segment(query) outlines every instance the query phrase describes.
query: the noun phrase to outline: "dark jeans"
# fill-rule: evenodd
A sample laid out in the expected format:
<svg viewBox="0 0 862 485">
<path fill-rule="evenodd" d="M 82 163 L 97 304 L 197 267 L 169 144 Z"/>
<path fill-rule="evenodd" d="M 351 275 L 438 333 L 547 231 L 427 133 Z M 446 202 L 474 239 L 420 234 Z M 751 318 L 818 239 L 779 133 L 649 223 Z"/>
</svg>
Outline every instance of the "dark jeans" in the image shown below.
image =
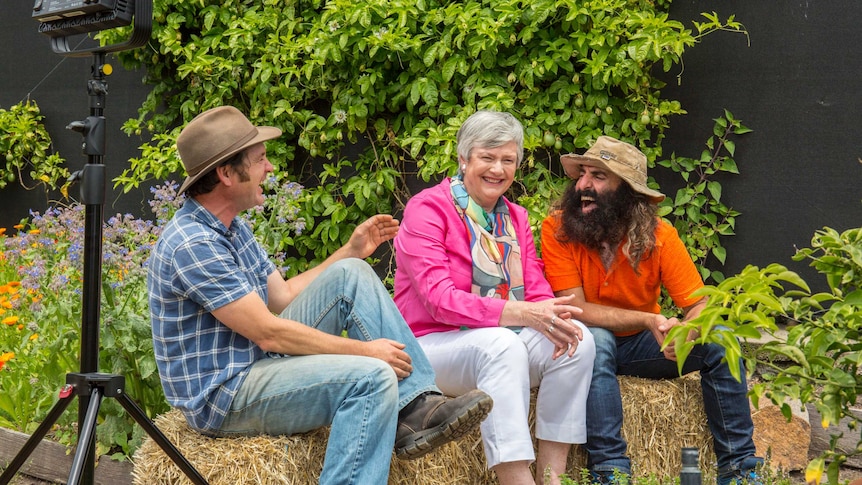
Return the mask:
<svg viewBox="0 0 862 485">
<path fill-rule="evenodd" d="M 617 338 L 609 330 L 590 326 L 595 341 L 596 357 L 587 405 L 587 440 L 588 466 L 590 470 L 608 472 L 615 469 L 627 474 L 631 473 L 630 461 L 626 454 L 627 446 L 621 435 L 623 409 L 617 375 L 626 375 L 654 379 L 679 377 L 677 363 L 666 359 L 653 335 L 648 330 L 632 336 Z M 719 472 L 740 466 L 743 460 L 756 454 L 752 437 L 753 430 L 744 372 L 741 383 L 731 376 L 727 364 L 720 361 L 724 355 L 724 348 L 715 344 L 695 346 L 686 360 L 683 370 L 684 374 L 700 370 L 705 412 L 713 438 Z"/>
</svg>

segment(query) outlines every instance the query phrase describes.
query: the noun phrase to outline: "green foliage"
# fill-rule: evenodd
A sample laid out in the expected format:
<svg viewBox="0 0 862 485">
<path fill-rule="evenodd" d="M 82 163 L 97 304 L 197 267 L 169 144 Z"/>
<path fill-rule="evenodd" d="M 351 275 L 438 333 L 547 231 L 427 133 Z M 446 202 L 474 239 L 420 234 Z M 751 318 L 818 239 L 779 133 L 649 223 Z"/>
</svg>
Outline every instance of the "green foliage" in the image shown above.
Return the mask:
<svg viewBox="0 0 862 485">
<path fill-rule="evenodd" d="M 638 0 L 538 0 L 527 3 L 511 0 L 441 2 L 405 0 L 358 2 L 338 0 L 293 3 L 162 0 L 154 5 L 153 39 L 147 48 L 119 54 L 127 65 L 143 65 L 153 89 L 136 118 L 123 125 L 128 134 L 153 133 L 153 141 L 142 147 L 142 155 L 114 182 L 128 191 L 147 179 L 177 176 L 181 166 L 172 149 L 177 128 L 201 111 L 225 103 L 236 105 L 256 123 L 282 127 L 286 135 L 267 145 L 278 169 L 311 188 L 301 211 L 309 230 L 293 240 L 296 263 L 314 264 L 344 243 L 355 225 L 374 213 L 397 211 L 411 195 L 408 182 L 415 178 L 426 182 L 454 172 L 456 167 L 455 134 L 462 121 L 478 108 L 513 112 L 526 125 L 526 160 L 509 197 L 528 207 L 535 228 L 565 183 L 556 161 L 559 154 L 586 148 L 602 133 L 636 143 L 655 161 L 670 116 L 685 113 L 678 102 L 661 98 L 663 83 L 653 75 L 680 64 L 683 51 L 709 32 L 724 29 L 741 31 L 741 24 L 706 14 L 694 33 L 666 15 L 669 2 Z"/>
<path fill-rule="evenodd" d="M 67 208 L 53 208 L 19 225 L 17 234 L 0 236 L 0 275 L 8 296 L 0 295 L 3 323 L 0 327 L 0 354 L 13 354 L 0 371 L 0 425 L 29 433 L 45 418 L 65 380 L 65 374 L 79 371 L 81 295 L 84 213 L 83 205 Z M 158 234 L 151 223 L 126 216 L 116 216 L 107 221 L 104 232 L 103 287 L 100 370 L 125 375 L 127 392 L 152 418 L 168 409 L 155 367 L 149 321 L 144 263 L 149 251 L 138 251 L 133 248 L 150 248 Z M 143 434 L 118 403 L 108 400 L 101 406 L 96 448 L 100 454 L 114 452 L 123 456 L 131 454 L 140 443 Z M 54 432 L 54 439 L 71 446 L 77 438 L 75 413 L 67 412 L 62 415 Z"/>
<path fill-rule="evenodd" d="M 28 100 L 14 105 L 8 110 L 0 109 L 0 153 L 5 153 L 5 165 L 0 165 L 0 189 L 17 180 L 26 188 L 25 172 L 33 182 L 44 184 L 50 188 L 62 188 L 64 195 L 68 184 L 69 172 L 63 165 L 64 161 L 58 154 L 51 152 L 51 139 L 42 122 L 43 117 L 36 103 Z"/>
<path fill-rule="evenodd" d="M 727 360 L 733 375 L 739 378 L 744 371 L 738 363 L 741 356 L 749 370 L 760 369 L 762 381 L 753 386 L 751 397 L 755 405 L 764 397 L 779 405 L 788 420 L 791 414 L 790 401 L 813 404 L 821 415 L 824 428 L 845 419 L 851 429 L 858 429 L 858 418 L 851 412 L 862 389 L 862 340 L 859 335 L 862 324 L 862 227 L 841 232 L 825 227 L 812 237 L 811 247 L 799 250 L 793 260 L 807 260 L 826 278 L 830 291 L 813 294 L 800 276 L 779 264 L 772 264 L 763 269 L 752 266 L 714 286 L 706 286 L 699 294 L 709 297 L 709 303 L 699 317 L 671 331 L 667 339 L 675 341 L 681 365 L 695 343 L 718 343 L 727 350 Z M 839 467 L 848 457 L 837 448 L 838 435 L 833 435 L 829 450 L 809 464 L 805 479 L 820 481 L 824 469 L 829 483 L 837 483 Z M 767 342 L 758 347 L 743 347 L 740 341 L 760 338 L 763 334 L 768 336 Z M 682 342 L 690 329 L 696 329 L 701 335 L 693 342 Z M 787 322 L 786 335 L 780 334 L 778 323 Z M 857 454 L 862 448 L 862 436 L 858 436 Z"/>
<path fill-rule="evenodd" d="M 722 173 L 739 174 L 734 157 L 735 151 L 735 141 L 730 137 L 751 132 L 726 109 L 723 117 L 715 119 L 713 135 L 708 138 L 705 148 L 698 159 L 679 157 L 673 154 L 669 160 L 659 161 L 658 165 L 670 168 L 684 179 L 685 186 L 677 191 L 675 197 L 666 199 L 659 210 L 661 214 L 672 219 L 674 225 L 700 271 L 703 280 L 721 282 L 725 276 L 719 271 L 709 270 L 708 259 L 712 257 L 723 266 L 727 253 L 721 242 L 721 237 L 734 235 L 735 220 L 739 213 L 725 205 L 721 200 L 723 187 L 717 179 Z"/>
</svg>

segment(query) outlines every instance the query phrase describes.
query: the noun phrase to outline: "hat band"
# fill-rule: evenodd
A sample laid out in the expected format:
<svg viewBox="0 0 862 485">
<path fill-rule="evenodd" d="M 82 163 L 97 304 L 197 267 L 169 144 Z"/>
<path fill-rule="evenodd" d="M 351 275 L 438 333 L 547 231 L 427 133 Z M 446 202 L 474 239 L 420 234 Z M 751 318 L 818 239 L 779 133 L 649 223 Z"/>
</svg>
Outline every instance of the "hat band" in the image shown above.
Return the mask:
<svg viewBox="0 0 862 485">
<path fill-rule="evenodd" d="M 216 161 L 219 161 L 233 154 L 246 143 L 254 138 L 258 134 L 258 129 L 252 126 L 248 134 L 216 154 L 212 156 L 207 160 L 197 165 L 193 174 L 189 173 L 192 176 L 196 175 Z"/>
</svg>

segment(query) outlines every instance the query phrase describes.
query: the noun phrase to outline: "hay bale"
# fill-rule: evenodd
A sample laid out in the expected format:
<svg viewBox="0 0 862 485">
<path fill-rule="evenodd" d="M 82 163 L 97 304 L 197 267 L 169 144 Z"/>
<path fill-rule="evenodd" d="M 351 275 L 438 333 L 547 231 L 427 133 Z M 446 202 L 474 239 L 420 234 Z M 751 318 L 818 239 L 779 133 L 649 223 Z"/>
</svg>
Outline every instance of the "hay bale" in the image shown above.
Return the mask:
<svg viewBox="0 0 862 485">
<path fill-rule="evenodd" d="M 305 434 L 290 436 L 264 436 L 225 438 L 211 438 L 192 430 L 179 410 L 172 410 L 155 418 L 155 424 L 211 485 L 224 484 L 253 484 L 318 483 L 320 467 L 315 467 L 314 463 L 322 462 L 329 429 L 321 429 Z M 147 438 L 134 455 L 133 483 L 137 485 L 158 484 L 184 485 L 192 483 L 151 438 Z"/>
<path fill-rule="evenodd" d="M 659 477 L 678 476 L 681 466 L 681 447 L 693 447 L 699 450 L 700 468 L 705 472 L 714 470 L 715 459 L 712 436 L 706 421 L 699 372 L 694 372 L 680 378 L 656 380 L 624 376 L 618 378 L 623 399 L 624 419 L 622 433 L 628 444 L 628 454 L 632 462 L 632 475 L 637 476 L 647 476 L 653 474 Z"/>
<path fill-rule="evenodd" d="M 262 485 L 303 484 L 317 484 L 322 467 L 329 431 L 327 427 L 308 433 L 289 436 L 266 436 L 223 438 L 205 437 L 189 427 L 180 411 L 172 410 L 155 419 L 155 424 L 211 485 L 258 484 Z M 497 483 L 493 473 L 486 469 L 480 434 L 477 430 L 457 442 L 448 444 L 416 460 L 404 461 L 393 456 L 389 480 L 389 485 L 440 485 L 449 484 L 482 485 Z M 149 436 L 134 455 L 133 485 L 167 484 L 176 485 L 188 485 L 192 483 Z"/>
<path fill-rule="evenodd" d="M 680 468 L 680 449 L 686 445 L 700 449 L 701 469 L 710 470 L 714 461 L 711 436 L 706 425 L 698 373 L 678 379 L 659 381 L 620 376 L 624 410 L 623 436 L 628 440 L 634 476 L 677 476 Z M 212 485 L 259 484 L 317 484 L 322 467 L 329 428 L 292 436 L 267 436 L 224 438 L 212 438 L 201 435 L 190 428 L 179 410 L 173 410 L 156 418 L 155 424 L 208 481 Z M 497 483 L 494 473 L 487 469 L 480 433 L 477 429 L 460 440 L 446 445 L 416 460 L 402 461 L 393 456 L 388 485 L 491 485 Z M 134 456 L 133 484 L 138 485 L 166 484 L 177 485 L 191 485 L 190 481 L 151 439 L 147 438 Z M 586 463 L 585 452 L 578 446 L 574 446 L 569 457 L 569 475 L 576 479 Z M 531 409 L 530 422 L 534 425 L 534 413 Z M 534 405 L 536 396 L 535 390 L 531 396 Z"/>
</svg>

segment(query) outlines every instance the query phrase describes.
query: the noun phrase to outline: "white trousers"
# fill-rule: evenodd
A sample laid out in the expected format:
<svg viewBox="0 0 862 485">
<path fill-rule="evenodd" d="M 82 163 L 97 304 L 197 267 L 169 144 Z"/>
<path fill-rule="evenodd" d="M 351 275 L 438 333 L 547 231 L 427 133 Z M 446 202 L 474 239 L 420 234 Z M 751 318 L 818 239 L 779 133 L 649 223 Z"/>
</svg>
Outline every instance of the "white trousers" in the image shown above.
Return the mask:
<svg viewBox="0 0 862 485">
<path fill-rule="evenodd" d="M 436 374 L 436 385 L 447 395 L 457 396 L 477 387 L 493 397 L 494 403 L 492 410 L 480 427 L 487 462 L 489 469 L 500 463 L 519 461 L 535 461 L 535 455 L 528 422 L 531 388 L 539 387 L 536 405 L 536 439 L 568 443 L 584 443 L 586 439 L 585 411 L 595 354 L 595 348 L 592 333 L 580 323 L 584 335 L 573 357 L 563 356 L 552 361 L 554 346 L 544 335 L 530 328 L 524 328 L 519 334 L 502 327 L 473 329 L 429 334 L 417 338 Z"/>
</svg>

